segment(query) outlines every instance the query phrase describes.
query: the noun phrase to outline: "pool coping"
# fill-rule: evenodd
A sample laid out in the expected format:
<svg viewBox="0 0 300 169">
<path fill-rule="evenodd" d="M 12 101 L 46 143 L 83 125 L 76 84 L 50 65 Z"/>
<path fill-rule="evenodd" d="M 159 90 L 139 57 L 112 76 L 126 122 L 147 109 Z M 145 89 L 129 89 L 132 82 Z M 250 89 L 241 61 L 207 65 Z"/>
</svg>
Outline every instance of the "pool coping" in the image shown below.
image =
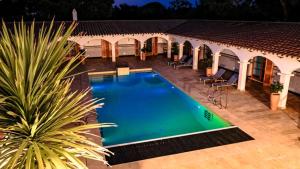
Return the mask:
<svg viewBox="0 0 300 169">
<path fill-rule="evenodd" d="M 92 76 L 105 75 L 110 75 L 114 74 L 117 75 L 117 70 L 113 70 L 111 71 L 104 71 L 92 72 L 88 72 L 88 76 Z M 129 69 L 130 74 L 132 71 L 132 73 L 139 72 L 150 72 L 154 70 L 151 68 L 140 68 L 138 69 Z"/>
</svg>

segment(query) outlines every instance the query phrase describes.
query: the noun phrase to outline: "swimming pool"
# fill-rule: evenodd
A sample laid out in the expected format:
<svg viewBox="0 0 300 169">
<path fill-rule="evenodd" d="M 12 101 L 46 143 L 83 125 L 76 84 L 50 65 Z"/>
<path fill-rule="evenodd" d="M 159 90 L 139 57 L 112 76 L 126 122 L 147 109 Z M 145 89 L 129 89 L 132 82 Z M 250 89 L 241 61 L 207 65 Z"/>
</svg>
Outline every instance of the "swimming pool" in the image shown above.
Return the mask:
<svg viewBox="0 0 300 169">
<path fill-rule="evenodd" d="M 96 110 L 98 115 L 98 122 L 111 122 L 117 124 L 118 127 L 105 128 L 101 129 L 101 134 L 103 138 L 103 146 L 110 147 L 125 144 L 129 144 L 147 140 L 160 139 L 200 132 L 230 127 L 231 124 L 200 104 L 157 73 L 153 72 L 144 72 L 142 73 L 132 73 L 127 76 L 117 76 L 113 75 L 105 76 L 91 76 L 90 81 L 94 98 L 104 98 L 104 107 Z"/>
</svg>

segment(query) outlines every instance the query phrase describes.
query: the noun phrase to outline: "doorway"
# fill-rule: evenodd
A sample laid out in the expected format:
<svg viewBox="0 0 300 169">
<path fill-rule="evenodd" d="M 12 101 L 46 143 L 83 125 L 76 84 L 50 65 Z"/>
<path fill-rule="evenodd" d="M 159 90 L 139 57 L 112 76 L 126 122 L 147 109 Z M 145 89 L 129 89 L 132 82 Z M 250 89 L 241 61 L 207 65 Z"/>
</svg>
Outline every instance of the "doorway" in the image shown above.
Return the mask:
<svg viewBox="0 0 300 169">
<path fill-rule="evenodd" d="M 270 86 L 272 82 L 273 78 L 273 71 L 274 65 L 272 61 L 263 57 L 259 56 L 255 57 L 254 56 L 252 63 L 252 73 L 251 78 L 256 81 L 263 83 L 263 85 L 268 86 Z"/>
</svg>

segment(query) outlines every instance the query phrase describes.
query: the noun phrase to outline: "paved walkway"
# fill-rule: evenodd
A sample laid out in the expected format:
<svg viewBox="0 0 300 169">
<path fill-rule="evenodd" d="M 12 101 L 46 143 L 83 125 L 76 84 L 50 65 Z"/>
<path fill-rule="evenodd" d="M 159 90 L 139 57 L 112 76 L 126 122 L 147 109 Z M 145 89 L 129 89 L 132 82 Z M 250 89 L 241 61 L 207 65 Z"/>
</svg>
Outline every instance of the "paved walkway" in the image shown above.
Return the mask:
<svg viewBox="0 0 300 169">
<path fill-rule="evenodd" d="M 129 62 L 130 66 L 135 68 L 150 67 L 162 74 L 166 78 L 174 83 L 180 88 L 186 92 L 202 104 L 208 107 L 225 119 L 238 126 L 250 135 L 256 140 L 241 143 L 205 149 L 189 152 L 123 164 L 113 166 L 112 169 L 242 169 L 300 169 L 300 143 L 298 139 L 300 131 L 297 127 L 295 120 L 285 111 L 280 110 L 275 112 L 270 111 L 266 103 L 261 101 L 262 96 L 256 98 L 252 91 L 240 92 L 233 88 L 229 90 L 228 109 L 220 109 L 216 106 L 210 103 L 207 98 L 207 93 L 208 87 L 200 83 L 198 79 L 198 72 L 188 69 L 175 70 L 166 65 L 166 59 L 153 59 L 145 62 L 139 61 L 133 57 L 118 59 Z M 81 67 L 81 70 L 91 70 L 96 71 L 113 70 L 114 66 L 109 60 L 93 59 L 89 59 L 85 66 Z M 87 84 L 86 79 L 86 75 L 81 75 L 83 76 L 74 82 L 80 88 L 84 88 Z M 108 167 L 91 162 L 88 162 L 89 168 L 96 168 L 103 169 Z M 299 104 L 300 100 L 299 96 L 294 96 L 292 101 Z"/>
</svg>

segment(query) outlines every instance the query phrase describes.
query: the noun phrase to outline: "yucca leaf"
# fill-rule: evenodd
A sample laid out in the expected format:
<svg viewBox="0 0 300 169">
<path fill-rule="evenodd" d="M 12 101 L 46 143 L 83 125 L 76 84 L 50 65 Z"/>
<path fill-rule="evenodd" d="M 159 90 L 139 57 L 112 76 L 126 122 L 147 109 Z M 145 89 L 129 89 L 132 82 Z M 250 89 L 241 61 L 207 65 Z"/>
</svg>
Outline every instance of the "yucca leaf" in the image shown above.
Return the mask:
<svg viewBox="0 0 300 169">
<path fill-rule="evenodd" d="M 87 158 L 100 161 L 107 164 L 103 156 L 113 154 L 99 145 L 91 141 L 90 137 L 100 137 L 90 132 L 91 129 L 110 126 L 113 124 L 88 124 L 84 120 L 88 114 L 95 113 L 95 109 L 99 107 L 99 99 L 86 100 L 91 89 L 80 91 L 72 91 L 71 86 L 75 76 L 80 73 L 72 74 L 73 70 L 80 64 L 79 54 L 67 62 L 64 57 L 73 49 L 74 44 L 68 43 L 68 39 L 71 35 L 76 26 L 75 22 L 68 28 L 63 24 L 55 28 L 53 21 L 48 27 L 42 26 L 37 33 L 34 23 L 29 26 L 22 22 L 14 25 L 12 29 L 8 29 L 3 21 L 0 33 L 0 131 L 4 134 L 4 139 L 0 140 L 0 168 L 15 168 L 26 169 L 37 168 L 41 169 L 68 168 L 86 168 L 85 164 L 80 159 Z"/>
</svg>

